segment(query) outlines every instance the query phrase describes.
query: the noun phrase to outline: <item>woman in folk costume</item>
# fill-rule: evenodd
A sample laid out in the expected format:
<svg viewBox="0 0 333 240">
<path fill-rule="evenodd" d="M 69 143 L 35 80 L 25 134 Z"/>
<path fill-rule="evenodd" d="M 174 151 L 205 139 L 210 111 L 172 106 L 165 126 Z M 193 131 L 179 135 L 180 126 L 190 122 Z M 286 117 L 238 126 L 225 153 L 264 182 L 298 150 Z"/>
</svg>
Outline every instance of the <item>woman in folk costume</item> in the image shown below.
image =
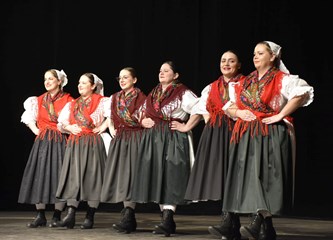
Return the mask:
<svg viewBox="0 0 333 240">
<path fill-rule="evenodd" d="M 67 215 L 56 225 L 62 227 L 73 228 L 75 224 L 75 214 L 80 201 L 87 201 L 88 208 L 84 222 L 80 227 L 83 229 L 89 229 L 93 227 L 94 223 L 94 214 L 99 205 L 104 171 L 107 152 L 102 136 L 102 132 L 99 127 L 101 126 L 110 112 L 108 108 L 108 97 L 103 97 L 103 84 L 102 80 L 92 73 L 85 73 L 80 78 L 78 88 L 80 96 L 72 102 L 67 104 L 61 112 L 59 116 L 59 122 L 58 126 L 61 130 L 70 134 L 66 147 L 63 164 L 58 187 L 56 194 L 57 198 L 66 200 L 68 209 Z"/>
<path fill-rule="evenodd" d="M 36 136 L 35 140 L 33 145 L 24 171 L 18 199 L 18 203 L 24 203 L 35 204 L 38 213 L 36 217 L 32 222 L 27 224 L 27 227 L 34 228 L 41 226 L 45 226 L 47 222 L 45 215 L 46 204 L 54 204 L 54 213 L 51 221 L 48 227 L 53 227 L 56 222 L 60 220 L 61 214 L 65 206 L 65 202 L 57 200 L 55 196 L 64 155 L 67 135 L 57 130 L 58 116 L 65 104 L 73 100 L 69 93 L 64 92 L 63 88 L 68 82 L 67 76 L 63 70 L 49 69 L 44 74 L 44 85 L 47 92 L 37 97 L 29 97 L 24 103 L 25 110 L 21 117 L 21 121 L 27 125 Z"/>
<path fill-rule="evenodd" d="M 176 225 L 173 218 L 177 204 L 184 204 L 184 197 L 190 171 L 190 162 L 194 160 L 193 145 L 193 141 L 190 133 L 185 133 L 170 130 L 170 121 L 175 120 L 182 122 L 187 122 L 192 108 L 197 102 L 199 98 L 188 88 L 178 80 L 179 74 L 173 61 L 167 61 L 162 64 L 159 74 L 159 83 L 149 94 L 141 110 L 144 116 L 142 120 L 142 125 L 146 128 L 143 132 L 140 144 L 132 192 L 131 201 L 142 203 L 154 202 L 159 204 L 162 212 L 162 222 L 155 226 L 155 233 L 162 233 L 169 237 L 171 233 L 175 233 Z"/>
<path fill-rule="evenodd" d="M 249 74 L 239 85 L 235 85 L 234 96 L 230 96 L 230 102 L 224 108 L 232 117 L 237 118 L 233 131 L 230 146 L 230 157 L 229 168 L 225 188 L 225 193 L 223 201 L 223 210 L 231 214 L 238 213 L 253 213 L 253 221 L 247 226 L 241 226 L 240 231 L 242 237 L 246 238 L 266 240 L 276 240 L 276 232 L 273 226 L 272 215 L 282 215 L 292 207 L 294 187 L 295 138 L 291 114 L 300 107 L 309 105 L 313 100 L 314 90 L 307 82 L 296 75 L 291 75 L 281 60 L 281 47 L 270 41 L 258 42 L 255 48 L 253 60 L 256 70 Z M 221 235 L 226 238 L 230 237 L 230 232 L 226 232 Z"/>
<path fill-rule="evenodd" d="M 118 81 L 122 90 L 110 96 L 111 116 L 108 120 L 110 132 L 113 138 L 110 145 L 107 160 L 101 194 L 101 202 L 114 203 L 123 202 L 124 207 L 121 212 L 122 218 L 119 223 L 113 224 L 113 228 L 121 232 L 129 233 L 136 230 L 137 225 L 134 212 L 136 204 L 130 201 L 131 192 L 133 183 L 133 176 L 136 163 L 138 160 L 138 148 L 140 141 L 141 132 L 143 129 L 137 117 L 137 112 L 147 96 L 138 88 L 134 86 L 138 81 L 135 69 L 131 67 L 127 67 L 120 70 Z"/>
<path fill-rule="evenodd" d="M 197 121 L 193 119 L 203 116 L 206 124 L 200 138 L 195 157 L 195 162 L 193 166 L 187 187 L 185 198 L 194 202 L 211 200 L 216 201 L 223 199 L 225 179 L 227 174 L 229 155 L 229 145 L 231 134 L 234 124 L 234 120 L 224 113 L 222 109 L 224 105 L 229 101 L 229 86 L 236 84 L 240 79 L 245 76 L 240 73 L 241 63 L 238 54 L 233 50 L 228 50 L 222 54 L 220 61 L 220 70 L 222 74 L 218 79 L 206 86 L 203 90 L 199 101 L 192 110 L 190 120 L 185 124 L 181 124 L 176 121 L 172 122 L 172 129 L 184 132 L 192 129 L 193 123 Z M 232 216 L 227 213 L 222 213 L 222 220 L 233 217 L 232 222 L 233 224 L 227 227 L 233 229 L 234 235 L 240 237 L 239 229 L 240 225 L 239 215 L 236 214 Z M 211 226 L 208 229 L 210 233 L 220 236 L 226 226 L 221 225 Z"/>
</svg>

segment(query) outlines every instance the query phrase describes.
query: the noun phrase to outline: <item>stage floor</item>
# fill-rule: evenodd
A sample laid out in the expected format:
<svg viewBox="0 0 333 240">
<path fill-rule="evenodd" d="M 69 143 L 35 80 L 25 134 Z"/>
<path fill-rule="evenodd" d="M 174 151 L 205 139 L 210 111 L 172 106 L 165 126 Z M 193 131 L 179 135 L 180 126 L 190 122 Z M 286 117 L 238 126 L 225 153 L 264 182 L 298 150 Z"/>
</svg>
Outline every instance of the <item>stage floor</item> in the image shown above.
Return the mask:
<svg viewBox="0 0 333 240">
<path fill-rule="evenodd" d="M 120 213 L 110 212 L 96 212 L 94 228 L 87 230 L 81 230 L 79 225 L 83 222 L 85 215 L 85 211 L 78 211 L 76 217 L 76 224 L 74 229 L 58 228 L 41 227 L 33 229 L 26 227 L 26 224 L 32 220 L 35 214 L 33 211 L 0 211 L 0 239 L 7 240 L 48 240 L 52 239 L 67 240 L 106 240 L 110 239 L 114 240 L 137 239 L 163 239 L 164 235 L 156 235 L 152 234 L 152 230 L 155 224 L 159 223 L 160 217 L 158 213 L 136 213 L 136 217 L 138 225 L 137 231 L 129 234 L 118 233 L 112 228 L 112 224 L 118 222 L 120 218 Z M 321 219 L 293 218 L 274 218 L 273 220 L 279 240 L 316 240 L 318 239 L 333 240 L 333 220 Z M 169 237 L 179 239 L 190 239 L 194 240 L 213 239 L 219 239 L 219 238 L 209 234 L 207 230 L 208 226 L 218 224 L 221 218 L 216 215 L 192 215 L 176 214 L 174 217 L 177 226 L 176 233 Z M 241 223 L 245 225 L 249 224 L 249 218 L 245 216 L 241 216 Z M 52 212 L 47 210 L 46 214 L 48 221 L 52 216 Z"/>
</svg>

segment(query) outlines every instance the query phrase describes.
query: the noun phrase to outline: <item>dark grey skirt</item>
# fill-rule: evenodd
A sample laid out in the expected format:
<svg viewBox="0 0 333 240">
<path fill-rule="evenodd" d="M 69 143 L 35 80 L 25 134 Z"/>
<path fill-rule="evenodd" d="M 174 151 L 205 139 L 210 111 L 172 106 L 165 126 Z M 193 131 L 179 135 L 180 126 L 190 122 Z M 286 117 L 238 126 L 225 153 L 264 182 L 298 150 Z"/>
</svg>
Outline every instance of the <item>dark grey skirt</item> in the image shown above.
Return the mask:
<svg viewBox="0 0 333 240">
<path fill-rule="evenodd" d="M 53 204 L 60 201 L 55 196 L 58 184 L 66 142 L 66 135 L 63 135 L 58 132 L 51 130 L 47 130 L 43 139 L 37 138 L 33 144 L 23 175 L 19 193 L 18 202 L 21 203 L 35 204 L 40 203 L 49 204 Z"/>
<path fill-rule="evenodd" d="M 293 185 L 292 168 L 292 158 L 291 139 L 286 125 L 282 122 L 277 124 L 268 125 L 269 131 L 269 135 L 265 136 L 255 134 L 251 137 L 250 129 L 247 130 L 237 143 L 232 142 L 230 145 L 230 156 L 229 171 L 227 177 L 225 188 L 225 193 L 223 203 L 223 210 L 231 212 L 246 213 L 254 213 L 260 210 L 267 210 L 274 214 L 279 215 L 289 210 L 292 204 L 292 189 Z"/>
<path fill-rule="evenodd" d="M 125 201 L 129 201 L 131 198 L 131 192 L 133 184 L 133 180 L 135 168 L 135 164 L 137 163 L 138 159 L 138 148 L 140 140 L 140 131 L 132 131 L 134 132 L 123 131 L 120 136 L 113 138 L 110 144 L 109 150 L 106 163 L 103 184 L 101 192 L 101 202 L 115 203 Z"/>
<path fill-rule="evenodd" d="M 67 200 L 71 199 L 81 201 L 100 201 L 100 196 L 104 173 L 106 157 L 106 150 L 102 139 L 100 135 L 84 135 L 77 140 L 69 141 L 66 147 L 61 174 L 59 180 L 59 184 L 56 195 L 57 198 Z"/>
<path fill-rule="evenodd" d="M 131 201 L 142 203 L 153 202 L 161 204 L 171 204 L 176 205 L 185 203 L 184 198 L 185 193 L 190 171 L 190 160 L 189 143 L 188 134 L 170 130 L 168 124 L 162 124 L 150 129 L 144 130 L 142 138 L 140 142 L 136 168 L 134 176 L 134 180 L 132 192 Z"/>
<path fill-rule="evenodd" d="M 202 132 L 195 156 L 195 160 L 188 183 L 185 199 L 197 201 L 216 200 L 221 200 L 223 197 L 224 186 L 227 173 L 229 152 L 229 144 L 231 136 L 231 129 L 234 123 L 233 121 L 228 121 L 228 117 L 218 117 L 218 118 L 213 128 L 208 121 Z M 220 119 L 223 123 L 219 126 Z M 230 122 L 231 126 L 227 126 Z"/>
</svg>

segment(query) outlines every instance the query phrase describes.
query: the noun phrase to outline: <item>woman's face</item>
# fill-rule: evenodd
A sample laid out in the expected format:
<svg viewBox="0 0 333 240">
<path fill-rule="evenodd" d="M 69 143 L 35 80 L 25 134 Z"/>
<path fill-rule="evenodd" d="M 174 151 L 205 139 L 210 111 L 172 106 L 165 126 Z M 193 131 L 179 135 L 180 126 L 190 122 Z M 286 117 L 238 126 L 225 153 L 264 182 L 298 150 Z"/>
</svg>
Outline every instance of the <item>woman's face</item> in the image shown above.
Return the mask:
<svg viewBox="0 0 333 240">
<path fill-rule="evenodd" d="M 265 70 L 273 66 L 274 62 L 275 56 L 268 48 L 265 44 L 257 44 L 254 50 L 253 62 L 256 69 L 259 70 Z"/>
<path fill-rule="evenodd" d="M 169 64 L 165 63 L 161 66 L 159 74 L 159 80 L 162 85 L 167 85 L 171 84 L 174 80 L 178 78 L 178 73 L 174 73 L 174 72 L 170 66 Z"/>
<path fill-rule="evenodd" d="M 55 92 L 59 90 L 61 85 L 61 81 L 54 76 L 50 71 L 49 71 L 44 74 L 44 83 L 45 89 L 49 92 Z"/>
<path fill-rule="evenodd" d="M 90 96 L 93 92 L 93 91 L 96 86 L 90 82 L 90 80 L 87 76 L 83 75 L 82 75 L 79 80 L 78 89 L 80 95 L 84 97 Z"/>
<path fill-rule="evenodd" d="M 132 76 L 130 71 L 124 69 L 120 71 L 118 80 L 121 88 L 123 90 L 126 92 L 127 92 L 133 88 L 135 83 L 136 83 L 137 79 L 135 76 L 135 78 Z"/>
<path fill-rule="evenodd" d="M 221 56 L 220 67 L 221 72 L 225 78 L 229 79 L 236 76 L 241 66 L 237 56 L 233 53 L 228 51 L 229 52 L 226 52 Z"/>
</svg>

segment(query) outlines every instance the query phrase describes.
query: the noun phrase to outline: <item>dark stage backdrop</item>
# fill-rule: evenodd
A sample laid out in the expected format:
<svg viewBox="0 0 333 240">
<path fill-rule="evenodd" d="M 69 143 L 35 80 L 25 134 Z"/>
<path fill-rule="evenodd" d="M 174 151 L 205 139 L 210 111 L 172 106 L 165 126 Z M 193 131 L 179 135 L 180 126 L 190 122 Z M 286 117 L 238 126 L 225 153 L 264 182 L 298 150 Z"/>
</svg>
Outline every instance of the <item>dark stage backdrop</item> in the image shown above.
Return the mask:
<svg viewBox="0 0 333 240">
<path fill-rule="evenodd" d="M 19 120 L 23 110 L 23 102 L 27 97 L 42 94 L 45 90 L 43 84 L 43 72 L 50 68 L 64 69 L 70 80 L 65 90 L 78 97 L 77 85 L 80 75 L 85 72 L 95 72 L 105 83 L 105 95 L 110 95 L 120 89 L 115 79 L 122 67 L 131 66 L 137 69 L 139 77 L 138 87 L 147 93 L 158 83 L 158 72 L 163 61 L 171 59 L 177 63 L 181 70 L 181 80 L 199 95 L 202 89 L 220 76 L 219 63 L 221 54 L 227 49 L 234 48 L 240 52 L 243 60 L 243 73 L 247 74 L 254 69 L 252 61 L 253 50 L 256 43 L 263 40 L 271 40 L 281 45 L 283 60 L 291 73 L 299 75 L 315 88 L 315 101 L 308 107 L 299 109 L 294 115 L 297 141 L 296 186 L 295 209 L 290 215 L 302 216 L 333 217 L 332 176 L 333 163 L 331 154 L 332 140 L 332 78 L 330 73 L 332 65 L 330 30 L 332 14 L 329 1 L 318 1 L 310 3 L 286 0 L 255 0 L 247 1 L 225 0 L 125 0 L 121 1 L 21 0 L 2 0 L 1 4 L 0 29 L 1 42 L 2 122 L 1 167 L 0 182 L 1 186 L 0 209 L 5 210 L 33 209 L 33 207 L 16 203 L 23 171 L 34 139 L 32 132 Z M 220 203 L 208 202 L 178 208 L 185 212 L 220 213 Z M 200 125 L 193 130 L 196 145 L 197 145 L 203 125 Z M 102 208 L 114 208 L 102 204 Z"/>
</svg>

